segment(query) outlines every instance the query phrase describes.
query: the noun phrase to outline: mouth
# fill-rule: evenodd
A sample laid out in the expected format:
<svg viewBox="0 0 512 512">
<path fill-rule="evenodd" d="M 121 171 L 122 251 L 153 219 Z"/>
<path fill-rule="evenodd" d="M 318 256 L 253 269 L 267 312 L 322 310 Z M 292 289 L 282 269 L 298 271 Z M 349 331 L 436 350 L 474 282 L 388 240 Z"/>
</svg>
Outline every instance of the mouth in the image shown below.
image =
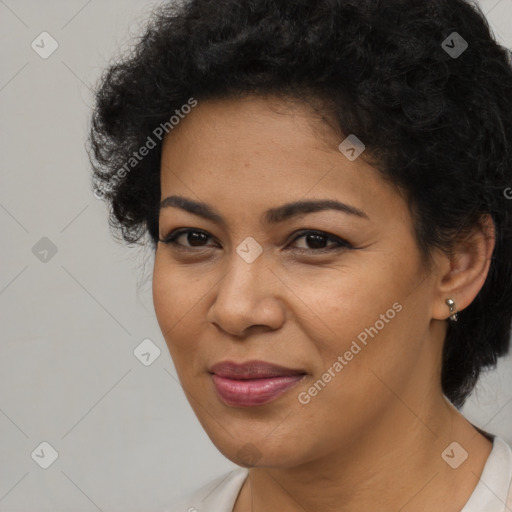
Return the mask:
<svg viewBox="0 0 512 512">
<path fill-rule="evenodd" d="M 229 361 L 225 361 L 214 365 L 209 369 L 216 392 L 219 397 L 225 404 L 235 407 L 252 407 L 264 405 L 275 400 L 282 394 L 296 386 L 307 374 L 306 370 L 289 368 L 261 361 L 250 361 L 240 364 Z"/>
</svg>

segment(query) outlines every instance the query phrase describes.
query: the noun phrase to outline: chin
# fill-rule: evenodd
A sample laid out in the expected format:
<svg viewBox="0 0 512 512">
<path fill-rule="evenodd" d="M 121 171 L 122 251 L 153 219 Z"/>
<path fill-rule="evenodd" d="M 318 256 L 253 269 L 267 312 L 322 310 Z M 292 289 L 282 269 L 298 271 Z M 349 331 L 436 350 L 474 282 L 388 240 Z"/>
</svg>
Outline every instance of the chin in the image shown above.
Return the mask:
<svg viewBox="0 0 512 512">
<path fill-rule="evenodd" d="M 227 434 L 222 440 L 211 438 L 217 448 L 227 459 L 240 466 L 247 468 L 261 467 L 270 468 L 283 468 L 296 466 L 304 462 L 304 455 L 297 450 L 297 443 L 286 440 L 276 436 L 272 439 L 272 433 L 267 439 L 264 435 L 262 441 L 258 441 L 249 435 L 241 439 L 239 437 L 237 442 Z M 272 428 L 268 430 L 271 432 Z"/>
</svg>

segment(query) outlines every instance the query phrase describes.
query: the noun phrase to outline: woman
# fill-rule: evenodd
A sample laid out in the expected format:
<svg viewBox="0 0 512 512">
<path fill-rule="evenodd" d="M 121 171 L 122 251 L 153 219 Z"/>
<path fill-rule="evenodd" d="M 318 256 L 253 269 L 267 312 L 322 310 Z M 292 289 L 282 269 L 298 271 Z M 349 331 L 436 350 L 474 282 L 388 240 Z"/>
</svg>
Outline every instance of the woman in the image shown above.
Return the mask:
<svg viewBox="0 0 512 512">
<path fill-rule="evenodd" d="M 472 425 L 459 412 L 483 368 L 492 367 L 509 348 L 512 307 L 511 191 L 512 181 L 512 69 L 507 50 L 496 43 L 480 10 L 461 0 L 311 0 L 285 1 L 191 0 L 178 5 L 166 4 L 157 10 L 131 55 L 111 65 L 99 84 L 90 140 L 96 194 L 110 201 L 111 223 L 130 244 L 148 237 L 154 249 L 153 295 L 156 315 L 189 403 L 215 446 L 240 468 L 216 480 L 176 507 L 176 511 L 386 511 L 503 512 L 511 509 L 512 451 L 505 441 Z"/>
</svg>

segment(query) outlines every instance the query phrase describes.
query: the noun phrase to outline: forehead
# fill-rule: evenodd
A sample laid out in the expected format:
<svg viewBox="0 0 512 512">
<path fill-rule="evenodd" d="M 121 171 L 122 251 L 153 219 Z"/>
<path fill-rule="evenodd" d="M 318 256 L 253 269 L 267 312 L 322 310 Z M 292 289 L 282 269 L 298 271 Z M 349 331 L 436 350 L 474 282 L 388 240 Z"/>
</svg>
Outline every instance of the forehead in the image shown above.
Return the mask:
<svg viewBox="0 0 512 512">
<path fill-rule="evenodd" d="M 242 99 L 224 99 L 199 101 L 197 106 L 165 137 L 163 149 L 164 155 L 175 150 L 178 145 L 201 151 L 201 155 L 214 154 L 227 158 L 242 159 L 249 165 L 249 156 L 253 158 L 262 153 L 272 152 L 275 159 L 277 150 L 285 157 L 293 151 L 298 158 L 307 156 L 311 149 L 320 150 L 331 150 L 341 136 L 334 134 L 332 128 L 328 127 L 308 105 L 288 98 L 249 96 Z M 202 140 L 207 140 L 209 144 L 201 144 Z"/>
<path fill-rule="evenodd" d="M 338 148 L 343 139 L 308 106 L 297 102 L 251 97 L 244 99 L 230 99 L 200 102 L 164 140 L 161 167 L 161 198 L 176 194 L 219 205 L 222 210 L 235 203 L 248 208 L 266 210 L 272 205 L 311 198 L 337 199 L 367 213 L 369 217 L 385 207 L 389 209 L 396 202 L 402 201 L 396 190 L 383 180 L 379 172 L 360 157 L 351 162 Z"/>
</svg>

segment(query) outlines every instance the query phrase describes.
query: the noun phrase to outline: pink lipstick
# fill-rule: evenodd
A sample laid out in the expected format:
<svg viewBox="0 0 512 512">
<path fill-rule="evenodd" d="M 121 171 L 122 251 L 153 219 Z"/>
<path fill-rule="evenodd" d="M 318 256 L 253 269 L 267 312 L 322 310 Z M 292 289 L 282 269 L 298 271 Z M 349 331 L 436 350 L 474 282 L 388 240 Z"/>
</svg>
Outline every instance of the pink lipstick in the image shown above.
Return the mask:
<svg viewBox="0 0 512 512">
<path fill-rule="evenodd" d="M 239 364 L 229 361 L 225 361 L 213 365 L 210 369 L 214 386 L 220 399 L 228 405 L 238 407 L 253 407 L 268 403 L 276 399 L 283 393 L 295 386 L 306 374 L 305 370 L 288 368 L 262 361 L 249 361 Z"/>
</svg>

